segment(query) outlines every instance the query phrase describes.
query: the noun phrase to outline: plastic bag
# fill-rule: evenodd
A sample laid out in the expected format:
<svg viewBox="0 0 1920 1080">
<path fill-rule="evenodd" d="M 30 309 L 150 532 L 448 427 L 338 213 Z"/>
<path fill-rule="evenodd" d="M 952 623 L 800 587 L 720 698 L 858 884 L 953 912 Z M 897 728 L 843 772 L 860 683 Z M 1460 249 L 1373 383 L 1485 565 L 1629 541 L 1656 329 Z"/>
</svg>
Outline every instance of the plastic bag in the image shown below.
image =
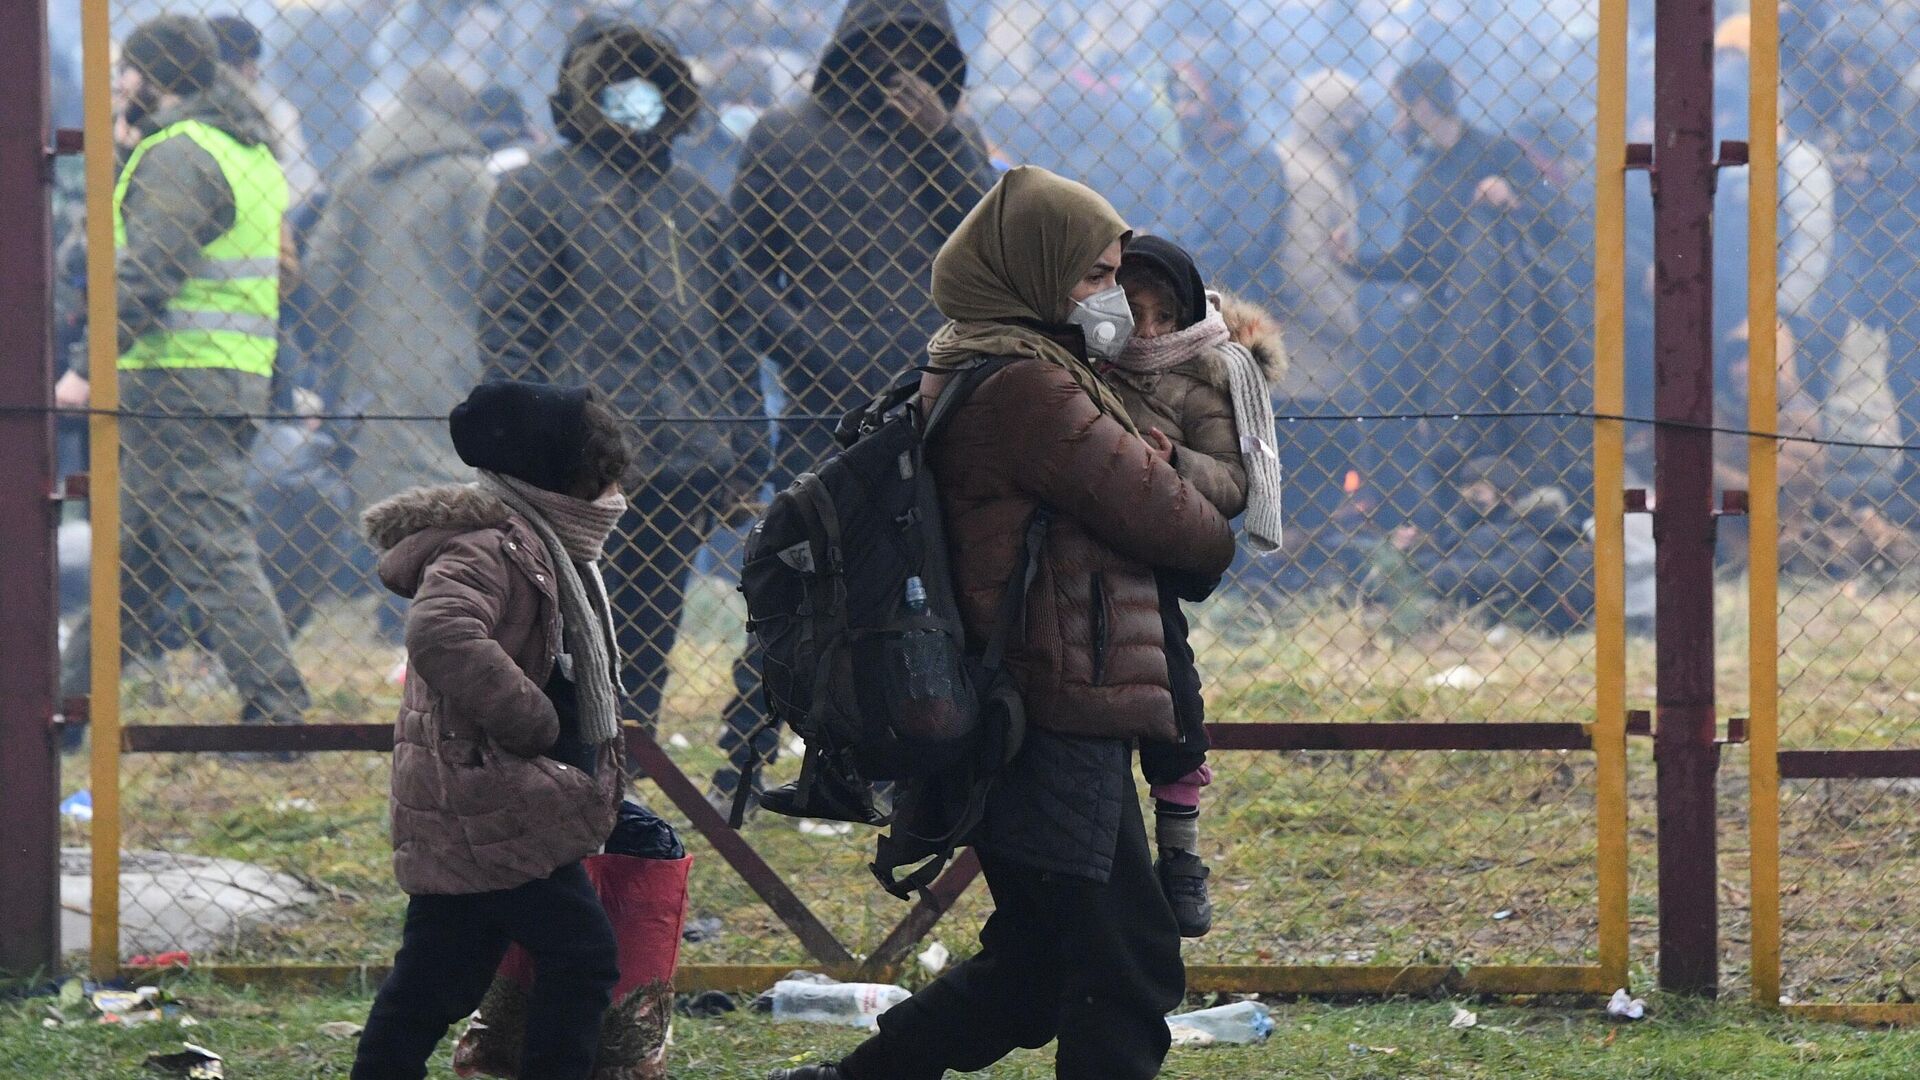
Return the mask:
<svg viewBox="0 0 1920 1080">
<path fill-rule="evenodd" d="M 632 800 L 625 800 L 620 807 L 617 821 L 605 845 L 605 853 L 659 860 L 678 860 L 686 857 L 684 846 L 670 824 Z"/>
<path fill-rule="evenodd" d="M 674 998 L 672 978 L 677 965 L 687 901 L 687 882 L 692 860 L 644 858 L 621 854 L 600 854 L 583 861 L 616 933 L 620 978 L 604 1021 L 594 1080 L 664 1080 Z M 516 945 L 510 948 L 485 998 L 454 1046 L 454 1073 L 463 1078 L 481 1075 L 515 1077 L 522 1046 L 527 995 L 534 979 L 533 957 Z"/>
</svg>

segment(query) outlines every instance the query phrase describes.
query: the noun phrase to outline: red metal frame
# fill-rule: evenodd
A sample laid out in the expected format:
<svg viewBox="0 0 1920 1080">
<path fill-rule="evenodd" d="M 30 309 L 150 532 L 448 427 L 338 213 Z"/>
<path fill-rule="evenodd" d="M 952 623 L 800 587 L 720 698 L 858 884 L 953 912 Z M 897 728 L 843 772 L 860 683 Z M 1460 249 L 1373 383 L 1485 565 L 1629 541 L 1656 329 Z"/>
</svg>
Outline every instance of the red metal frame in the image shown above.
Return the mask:
<svg viewBox="0 0 1920 1080">
<path fill-rule="evenodd" d="M 1655 415 L 1655 482 L 1657 717 L 1654 748 L 1657 779 L 1659 986 L 1670 991 L 1713 995 L 1718 976 L 1716 790 L 1719 749 L 1715 739 L 1714 536 L 1711 427 L 1713 420 L 1712 217 L 1716 162 L 1713 127 L 1711 43 L 1715 32 L 1715 6 L 1708 0 L 1656 0 L 1655 127 L 1653 162 L 1655 284 Z"/>
<path fill-rule="evenodd" d="M 1777 753 L 1779 777 L 1783 779 L 1900 779 L 1920 777 L 1920 749 L 1846 750 L 1829 749 L 1785 751 Z"/>
<path fill-rule="evenodd" d="M 50 412 L 52 379 L 51 157 L 48 136 L 48 62 L 44 0 L 18 0 L 0 5 L 0 40 L 10 40 L 8 63 L 0 64 L 0 267 L 0 430 L 0 460 L 7 470 L 0 486 L 0 673 L 0 866 L 0 973 L 23 976 L 56 970 L 60 959 L 58 885 L 58 760 L 52 721 L 56 709 L 57 627 L 53 422 Z"/>
<path fill-rule="evenodd" d="M 1215 749 L 1277 751 L 1592 750 L 1590 729 L 1578 723 L 1421 723 L 1389 724 L 1265 723 L 1209 725 Z M 626 727 L 630 758 L 686 816 L 691 824 L 794 934 L 817 962 L 838 971 L 856 966 L 855 957 L 738 832 L 732 829 L 664 749 L 639 727 Z M 152 753 L 288 750 L 386 752 L 392 749 L 392 727 L 382 724 L 319 724 L 298 726 L 139 725 L 121 729 L 123 752 Z M 962 852 L 856 969 L 863 978 L 880 978 L 897 968 L 979 875 L 979 865 L 971 851 Z"/>
</svg>

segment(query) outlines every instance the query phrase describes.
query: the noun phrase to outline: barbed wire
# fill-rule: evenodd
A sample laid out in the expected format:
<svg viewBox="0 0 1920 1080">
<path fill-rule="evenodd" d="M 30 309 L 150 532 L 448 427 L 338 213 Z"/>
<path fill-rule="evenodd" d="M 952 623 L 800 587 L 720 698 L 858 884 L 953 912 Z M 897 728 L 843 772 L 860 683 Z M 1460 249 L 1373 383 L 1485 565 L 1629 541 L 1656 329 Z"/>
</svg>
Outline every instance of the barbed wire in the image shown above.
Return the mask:
<svg viewBox="0 0 1920 1080">
<path fill-rule="evenodd" d="M 1848 440 L 1781 432 L 1765 432 L 1748 428 L 1580 410 L 1483 411 L 1275 414 L 1277 424 L 1350 422 L 1489 421 L 1528 419 L 1613 422 L 1702 433 L 1764 438 L 1779 442 L 1848 449 L 1920 452 L 1920 444 Z M 78 418 L 109 416 L 120 419 L 285 423 L 312 421 L 347 423 L 446 423 L 446 415 L 348 412 L 340 413 L 159 411 L 0 404 L 0 415 L 47 415 Z M 842 414 L 807 414 L 694 416 L 659 414 L 624 415 L 629 422 L 684 425 L 726 424 L 787 425 L 802 423 L 840 423 Z"/>
</svg>

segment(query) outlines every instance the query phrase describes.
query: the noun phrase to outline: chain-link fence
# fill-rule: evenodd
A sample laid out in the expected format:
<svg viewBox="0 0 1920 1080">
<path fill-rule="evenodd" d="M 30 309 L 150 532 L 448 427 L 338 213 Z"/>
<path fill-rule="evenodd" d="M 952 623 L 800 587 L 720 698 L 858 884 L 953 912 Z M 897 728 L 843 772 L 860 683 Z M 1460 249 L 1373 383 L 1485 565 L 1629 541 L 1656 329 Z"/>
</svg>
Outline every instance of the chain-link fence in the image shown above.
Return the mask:
<svg viewBox="0 0 1920 1080">
<path fill-rule="evenodd" d="M 356 522 L 365 508 L 415 486 L 467 482 L 441 418 L 481 378 L 505 376 L 590 384 L 625 418 L 638 453 L 607 571 L 634 721 L 719 805 L 757 754 L 778 784 L 798 768 L 787 734 L 764 734 L 733 577 L 753 508 L 828 451 L 833 419 L 919 364 L 942 319 L 930 299 L 930 265 L 945 237 L 1008 165 L 1041 164 L 1101 190 L 1136 230 L 1177 240 L 1213 287 L 1239 297 L 1234 328 L 1269 356 L 1287 512 L 1283 552 L 1239 561 L 1216 596 L 1192 612 L 1211 722 L 1388 725 L 1424 734 L 1320 737 L 1326 749 L 1220 750 L 1202 814 L 1217 926 L 1187 953 L 1196 964 L 1453 969 L 1625 967 L 1625 862 L 1599 872 L 1610 811 L 1597 768 L 1624 778 L 1619 716 L 1596 715 L 1597 688 L 1622 661 L 1595 646 L 1594 132 L 1596 5 L 1414 7 L 1357 0 L 1299 3 L 684 2 L 611 7 L 545 0 L 264 3 L 113 3 L 119 186 L 88 204 L 115 213 L 122 530 L 119 712 L 135 750 L 193 746 L 178 725 L 361 725 L 390 722 L 402 695 L 404 605 Z M 120 761 L 123 954 L 182 947 L 227 962 L 379 962 L 392 949 L 401 901 L 388 867 L 385 759 L 370 752 L 130 753 Z M 760 815 L 743 836 L 828 931 L 854 953 L 870 950 L 905 911 L 870 885 L 866 832 Z M 705 839 L 686 828 L 696 855 L 690 964 L 796 964 L 809 953 Z M 130 883 L 194 856 L 261 868 L 275 903 L 246 908 Z M 1646 632 L 1651 541 L 1628 528 L 1626 628 Z M 1627 408 L 1644 416 L 1649 385 L 1629 297 Z M 1430 730 L 1510 722 L 1573 729 L 1538 742 Z M 76 361 L 62 400 L 86 394 L 82 311 L 69 304 L 61 324 Z M 89 629 L 80 620 L 67 641 L 68 692 L 87 691 Z M 70 228 L 59 263 L 76 299 L 87 284 L 84 232 Z M 966 944 L 985 910 L 975 889 L 935 932 Z M 1817 585 L 1829 599 L 1868 580 L 1864 566 Z M 1510 987 L 1600 989 L 1595 978 L 1530 983 Z M 637 795 L 688 826 L 644 781 Z"/>
<path fill-rule="evenodd" d="M 1745 278 L 1722 276 L 1716 298 L 1727 312 L 1776 308 L 1777 428 L 1782 433 L 1868 446 L 1783 442 L 1771 453 L 1777 473 L 1777 524 L 1756 547 L 1754 708 L 1778 711 L 1754 763 L 1755 980 L 1763 996 L 1833 1014 L 1889 1019 L 1914 998 L 1916 919 L 1894 899 L 1910 890 L 1917 874 L 1913 823 L 1920 787 L 1920 711 L 1912 661 L 1917 489 L 1913 443 L 1920 442 L 1916 288 L 1920 288 L 1912 253 L 1920 140 L 1913 113 L 1920 26 L 1905 5 L 1783 5 L 1779 12 L 1777 68 L 1767 43 L 1772 28 L 1756 22 L 1752 49 L 1744 15 L 1725 21 L 1715 42 L 1723 137 L 1745 139 L 1749 52 L 1760 94 L 1778 89 L 1777 282 L 1773 297 L 1748 297 Z M 1744 426 L 1748 326 L 1733 315 L 1720 327 L 1724 414 Z M 1747 447 L 1728 439 L 1716 465 L 1728 487 L 1747 488 Z M 1722 183 L 1719 214 L 1749 214 L 1747 185 Z M 1778 596 L 1766 590 L 1769 563 L 1778 563 Z M 1737 571 L 1745 551 L 1731 547 L 1729 569 Z M 1729 255 L 1747 258 L 1729 236 Z"/>
</svg>

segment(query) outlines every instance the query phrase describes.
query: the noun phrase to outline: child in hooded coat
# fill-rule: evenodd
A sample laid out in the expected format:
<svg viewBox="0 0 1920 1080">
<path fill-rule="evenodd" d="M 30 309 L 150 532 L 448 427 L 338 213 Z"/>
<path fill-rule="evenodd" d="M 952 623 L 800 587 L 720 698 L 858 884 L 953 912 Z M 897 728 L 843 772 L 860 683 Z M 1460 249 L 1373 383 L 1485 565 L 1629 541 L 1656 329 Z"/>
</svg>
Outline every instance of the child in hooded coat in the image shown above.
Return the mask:
<svg viewBox="0 0 1920 1080">
<path fill-rule="evenodd" d="M 1265 381 L 1285 359 L 1273 320 L 1257 306 L 1209 292 L 1191 258 L 1178 246 L 1160 237 L 1140 236 L 1127 245 L 1119 275 L 1136 327 L 1120 358 L 1099 368 L 1150 445 L 1229 520 L 1248 510 L 1254 484 L 1247 453 L 1272 455 L 1272 422 Z M 1209 871 L 1197 851 L 1200 790 L 1211 782 L 1201 689 L 1181 600 L 1203 600 L 1219 584 L 1164 571 L 1157 574 L 1169 672 L 1180 733 L 1178 743 L 1142 742 L 1139 759 L 1155 800 L 1158 875 L 1185 937 L 1199 937 L 1209 932 L 1212 914 L 1206 883 Z M 1241 402 L 1267 418 L 1264 432 L 1241 432 L 1232 391 L 1231 365 L 1250 356 L 1258 370 L 1257 402 Z M 1257 517 L 1278 523 L 1276 464 L 1263 498 L 1272 500 L 1271 514 Z"/>
<path fill-rule="evenodd" d="M 600 850 L 614 823 L 624 786 L 615 640 L 600 564 L 607 539 L 627 506 L 617 484 L 632 460 L 618 418 L 586 388 L 492 381 L 477 388 L 450 415 L 451 444 L 479 482 L 410 489 L 369 509 L 365 521 L 384 584 L 408 600 L 406 693 L 395 728 L 390 812 L 397 884 L 410 896 L 399 953 L 373 1004 L 352 1065 L 351 1080 L 419 1080 L 447 1028 L 478 1007 L 511 943 L 521 945 L 535 962 L 518 1074 L 555 1080 L 585 1080 L 593 1074 L 603 1016 L 619 978 L 615 932 L 581 861 Z"/>
</svg>

